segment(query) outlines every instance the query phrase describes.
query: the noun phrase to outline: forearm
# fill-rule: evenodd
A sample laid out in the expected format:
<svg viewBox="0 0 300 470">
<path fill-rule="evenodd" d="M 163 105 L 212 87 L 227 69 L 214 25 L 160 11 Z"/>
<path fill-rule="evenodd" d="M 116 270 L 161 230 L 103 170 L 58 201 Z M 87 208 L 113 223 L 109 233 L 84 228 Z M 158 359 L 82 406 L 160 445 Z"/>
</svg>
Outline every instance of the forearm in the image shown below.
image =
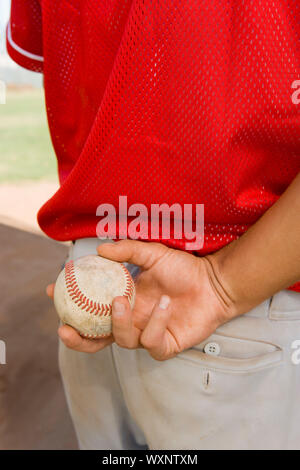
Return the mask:
<svg viewBox="0 0 300 470">
<path fill-rule="evenodd" d="M 224 295 L 232 301 L 234 311 L 238 315 L 246 312 L 280 290 L 288 287 L 300 279 L 300 172 L 293 182 L 275 204 L 240 238 L 213 255 L 207 257 L 220 284 L 224 290 Z"/>
</svg>

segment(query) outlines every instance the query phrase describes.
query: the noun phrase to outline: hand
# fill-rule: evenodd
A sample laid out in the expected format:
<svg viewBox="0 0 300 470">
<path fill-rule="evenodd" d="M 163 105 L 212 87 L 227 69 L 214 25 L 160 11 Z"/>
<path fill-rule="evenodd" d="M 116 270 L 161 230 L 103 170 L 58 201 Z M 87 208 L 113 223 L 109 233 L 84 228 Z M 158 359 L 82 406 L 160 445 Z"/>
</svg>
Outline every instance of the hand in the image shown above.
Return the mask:
<svg viewBox="0 0 300 470">
<path fill-rule="evenodd" d="M 132 312 L 126 297 L 118 297 L 114 299 L 112 313 L 112 337 L 98 340 L 88 340 L 80 337 L 78 333 L 69 326 L 60 327 L 59 332 L 61 338 L 67 346 L 80 351 L 91 352 L 98 351 L 114 341 L 122 347 L 131 349 L 141 347 L 147 349 L 152 357 L 158 360 L 164 360 L 172 357 L 180 352 L 201 342 L 213 333 L 217 327 L 234 317 L 235 312 L 233 303 L 222 287 L 220 281 L 215 274 L 219 270 L 214 267 L 215 261 L 214 254 L 203 259 L 182 251 L 172 249 L 158 243 L 152 243 L 126 240 L 111 244 L 103 244 L 98 247 L 99 254 L 106 258 L 121 262 L 129 262 L 140 266 L 142 270 L 136 281 L 136 302 Z"/>
</svg>

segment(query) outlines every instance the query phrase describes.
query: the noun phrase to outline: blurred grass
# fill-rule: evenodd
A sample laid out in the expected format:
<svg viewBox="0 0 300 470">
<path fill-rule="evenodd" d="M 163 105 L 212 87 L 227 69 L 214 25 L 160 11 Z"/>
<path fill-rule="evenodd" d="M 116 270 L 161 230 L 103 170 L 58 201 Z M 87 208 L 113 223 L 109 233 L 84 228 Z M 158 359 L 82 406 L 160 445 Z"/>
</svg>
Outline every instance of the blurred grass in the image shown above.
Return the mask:
<svg viewBox="0 0 300 470">
<path fill-rule="evenodd" d="M 49 134 L 44 103 L 43 90 L 35 89 L 17 89 L 7 91 L 6 104 L 0 105 L 0 182 L 14 182 L 24 180 L 57 180 L 57 172 L 56 161 Z"/>
</svg>

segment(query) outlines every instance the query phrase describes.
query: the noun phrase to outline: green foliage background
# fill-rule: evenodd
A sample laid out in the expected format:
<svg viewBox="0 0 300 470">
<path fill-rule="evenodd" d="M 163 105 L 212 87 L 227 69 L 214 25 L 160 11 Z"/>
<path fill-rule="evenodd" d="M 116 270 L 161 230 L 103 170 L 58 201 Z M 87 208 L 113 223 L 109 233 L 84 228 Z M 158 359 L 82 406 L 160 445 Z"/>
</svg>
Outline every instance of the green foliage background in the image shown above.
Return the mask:
<svg viewBox="0 0 300 470">
<path fill-rule="evenodd" d="M 0 104 L 0 182 L 14 182 L 24 180 L 57 180 L 57 170 L 56 161 L 49 134 L 45 110 L 43 90 L 39 89 L 21 89 L 19 90 L 11 90 L 7 91 L 6 100 L 6 104 Z"/>
</svg>

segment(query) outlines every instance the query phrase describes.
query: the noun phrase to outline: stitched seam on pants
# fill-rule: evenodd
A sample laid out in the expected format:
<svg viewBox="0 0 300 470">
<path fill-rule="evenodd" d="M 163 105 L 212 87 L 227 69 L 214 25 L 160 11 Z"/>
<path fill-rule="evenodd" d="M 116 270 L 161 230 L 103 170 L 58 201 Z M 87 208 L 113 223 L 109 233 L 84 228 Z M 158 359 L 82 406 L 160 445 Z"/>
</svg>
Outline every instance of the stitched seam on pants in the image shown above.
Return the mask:
<svg viewBox="0 0 300 470">
<path fill-rule="evenodd" d="M 259 344 L 273 346 L 274 350 L 274 352 L 276 351 L 280 351 L 282 350 L 281 346 L 270 341 L 268 341 L 260 339 L 253 339 L 253 337 L 243 336 L 239 335 L 235 335 L 227 333 L 228 334 L 219 331 L 219 329 L 216 330 L 216 331 L 205 340 L 205 342 L 209 342 L 212 337 L 218 337 L 230 340 L 245 342 L 249 343 L 250 344 Z M 189 349 L 196 349 L 197 351 L 197 345 Z"/>
<path fill-rule="evenodd" d="M 284 322 L 282 321 L 288 322 L 292 321 L 293 322 L 300 322 L 300 313 L 299 311 L 291 312 L 293 311 L 285 312 L 281 312 L 283 311 L 272 309 L 269 314 L 269 319 L 272 321 L 279 321 Z"/>
<path fill-rule="evenodd" d="M 209 370 L 226 374 L 238 374 L 236 375 L 242 374 L 247 375 L 254 374 L 263 370 L 270 369 L 268 368 L 276 367 L 279 365 L 284 363 L 283 352 L 280 359 L 271 363 L 254 368 L 250 369 L 241 369 L 239 370 L 234 368 L 230 368 L 230 366 L 226 367 L 220 367 L 213 365 L 207 364 L 203 364 L 199 361 L 195 359 L 195 360 L 191 358 L 178 356 L 176 358 L 186 362 L 187 361 L 195 367 L 205 370 Z"/>
</svg>

